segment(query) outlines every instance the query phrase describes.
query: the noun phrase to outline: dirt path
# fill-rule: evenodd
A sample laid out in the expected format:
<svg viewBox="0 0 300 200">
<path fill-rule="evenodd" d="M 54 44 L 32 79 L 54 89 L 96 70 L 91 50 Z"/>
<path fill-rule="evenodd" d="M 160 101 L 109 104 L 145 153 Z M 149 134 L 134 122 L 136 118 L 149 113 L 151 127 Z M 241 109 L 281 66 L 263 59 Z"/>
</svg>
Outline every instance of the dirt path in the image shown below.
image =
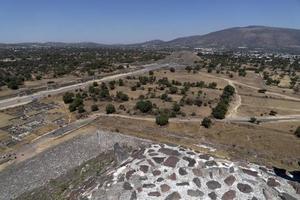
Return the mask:
<svg viewBox="0 0 300 200">
<path fill-rule="evenodd" d="M 228 80 L 229 85 L 230 85 L 235 88 L 235 90 L 234 101 L 232 101 L 230 106 L 230 110 L 229 110 L 227 115 L 226 118 L 232 118 L 237 116 L 238 108 L 241 106 L 242 102 L 241 96 L 238 94 L 238 90 L 237 89 L 231 80 Z"/>
<path fill-rule="evenodd" d="M 235 120 L 242 120 L 245 118 L 238 117 L 238 108 L 242 105 L 242 101 L 241 97 L 238 93 L 238 91 L 235 85 L 239 85 L 247 87 L 253 89 L 258 90 L 262 88 L 260 88 L 246 84 L 236 81 L 227 78 L 221 77 L 220 77 L 205 73 L 201 72 L 200 71 L 201 74 L 206 76 L 208 77 L 220 79 L 227 81 L 229 85 L 230 85 L 234 87 L 236 92 L 235 96 L 235 100 L 231 103 L 230 108 L 226 117 L 226 120 L 227 118 L 230 122 L 230 119 Z M 300 101 L 300 98 L 298 98 L 282 94 L 274 92 L 268 92 L 268 91 L 264 94 L 275 95 L 273 96 L 278 96 L 284 99 L 296 101 Z M 282 117 L 281 118 L 279 115 L 278 120 L 281 120 Z M 285 117 L 290 117 L 289 115 Z M 290 115 L 293 117 L 294 117 L 294 115 Z"/>
<path fill-rule="evenodd" d="M 182 65 L 180 65 L 175 63 L 170 63 L 164 64 L 152 63 L 154 64 L 149 64 L 141 66 L 137 70 L 129 72 L 113 75 L 105 77 L 100 79 L 88 81 L 83 83 L 80 83 L 63 87 L 61 87 L 56 89 L 41 91 L 30 95 L 15 97 L 11 98 L 2 100 L 0 102 L 0 110 L 3 110 L 9 108 L 15 107 L 19 105 L 23 105 L 29 103 L 34 100 L 44 98 L 49 96 L 47 95 L 55 95 L 63 93 L 69 91 L 77 89 L 86 87 L 94 82 L 109 81 L 128 76 L 141 74 L 145 73 L 149 71 L 158 69 L 171 66 L 177 67 Z"/>
</svg>

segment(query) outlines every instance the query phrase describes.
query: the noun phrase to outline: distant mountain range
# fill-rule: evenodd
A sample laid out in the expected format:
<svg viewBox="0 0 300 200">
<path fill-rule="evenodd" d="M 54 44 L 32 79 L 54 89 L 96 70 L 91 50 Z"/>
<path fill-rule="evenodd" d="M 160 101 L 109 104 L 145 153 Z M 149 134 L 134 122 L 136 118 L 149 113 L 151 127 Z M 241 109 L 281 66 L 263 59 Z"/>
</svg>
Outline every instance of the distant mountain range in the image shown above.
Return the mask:
<svg viewBox="0 0 300 200">
<path fill-rule="evenodd" d="M 119 44 L 113 45 L 109 45 L 94 43 L 59 43 L 55 42 L 43 43 L 34 43 L 12 44 L 15 45 L 27 45 L 41 47 L 47 46 L 56 47 L 70 46 L 75 47 L 119 47 L 152 48 L 188 48 L 207 47 L 231 49 L 240 48 L 256 48 L 272 50 L 274 49 L 278 50 L 283 49 L 295 50 L 300 51 L 300 30 L 296 29 L 282 28 L 271 27 L 261 26 L 248 26 L 246 27 L 236 27 L 222 30 L 210 33 L 203 35 L 199 35 L 179 38 L 169 41 L 155 40 L 142 43 L 133 44 L 125 45 Z M 7 46 L 11 46 L 8 44 L 0 44 L 0 47 Z"/>
</svg>

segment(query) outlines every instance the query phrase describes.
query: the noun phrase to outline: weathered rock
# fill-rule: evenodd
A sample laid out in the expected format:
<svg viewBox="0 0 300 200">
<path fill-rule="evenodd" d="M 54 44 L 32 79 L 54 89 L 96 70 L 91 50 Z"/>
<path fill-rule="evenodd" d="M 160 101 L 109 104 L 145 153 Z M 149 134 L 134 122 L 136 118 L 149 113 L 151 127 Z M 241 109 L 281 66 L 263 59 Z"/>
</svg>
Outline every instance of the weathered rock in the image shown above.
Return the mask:
<svg viewBox="0 0 300 200">
<path fill-rule="evenodd" d="M 177 186 L 188 186 L 190 184 L 187 182 L 183 182 L 179 183 L 176 183 Z"/>
<path fill-rule="evenodd" d="M 177 156 L 182 155 L 176 150 L 175 150 L 167 148 L 160 148 L 158 152 L 160 152 L 169 156 Z"/>
<path fill-rule="evenodd" d="M 178 171 L 181 176 L 187 175 L 188 174 L 186 170 L 184 168 L 180 167 Z"/>
<path fill-rule="evenodd" d="M 147 162 L 153 167 L 156 165 L 151 161 L 153 160 L 147 159 Z"/>
<path fill-rule="evenodd" d="M 140 187 L 138 188 L 137 189 L 138 193 L 142 192 L 144 190 L 142 189 L 144 188 Z"/>
<path fill-rule="evenodd" d="M 167 200 L 177 200 L 181 199 L 181 197 L 179 193 L 178 192 L 174 192 L 170 194 L 164 199 Z"/>
<path fill-rule="evenodd" d="M 265 200 L 271 200 L 275 199 L 274 195 L 269 191 L 268 190 L 264 188 L 263 190 L 263 194 L 265 198 Z M 277 197 L 276 199 L 278 199 Z"/>
<path fill-rule="evenodd" d="M 131 184 L 127 182 L 124 182 L 123 187 L 125 190 L 131 190 L 132 188 Z"/>
<path fill-rule="evenodd" d="M 156 192 L 150 192 L 149 191 L 148 196 L 153 196 L 157 197 L 161 196 L 160 192 L 154 191 Z"/>
<path fill-rule="evenodd" d="M 155 152 L 155 150 L 154 149 L 150 149 L 146 152 L 149 153 Z"/>
<path fill-rule="evenodd" d="M 143 155 L 144 153 L 144 149 L 139 149 L 141 150 L 134 151 L 131 156 L 136 159 L 142 159 L 146 157 Z"/>
<path fill-rule="evenodd" d="M 149 153 L 149 156 L 153 157 L 154 156 L 158 156 L 160 154 L 156 153 Z"/>
<path fill-rule="evenodd" d="M 219 182 L 212 180 L 210 182 L 209 180 L 206 184 L 209 189 L 214 190 L 218 188 L 221 188 L 221 184 Z"/>
<path fill-rule="evenodd" d="M 172 168 L 176 167 L 176 165 L 179 160 L 179 158 L 177 157 L 171 156 L 169 157 L 168 157 L 164 163 L 165 166 L 172 167 Z"/>
<path fill-rule="evenodd" d="M 133 191 L 131 195 L 130 200 L 136 200 L 137 198 L 137 196 L 136 191 Z"/>
<path fill-rule="evenodd" d="M 246 193 L 251 193 L 253 190 L 250 185 L 241 183 L 239 183 L 238 182 L 237 187 L 241 192 Z"/>
<path fill-rule="evenodd" d="M 294 189 L 297 194 L 300 194 L 300 183 L 292 181 L 288 181 L 288 182 Z"/>
<path fill-rule="evenodd" d="M 185 160 L 189 162 L 188 167 L 193 167 L 194 166 L 196 162 L 193 158 L 187 157 L 183 157 L 183 160 Z"/>
<path fill-rule="evenodd" d="M 160 187 L 162 192 L 166 192 L 170 190 L 170 186 L 166 184 L 162 184 Z"/>
<path fill-rule="evenodd" d="M 162 182 L 164 179 L 160 177 L 155 181 L 160 182 Z"/>
<path fill-rule="evenodd" d="M 152 157 L 152 158 L 156 163 L 160 164 L 164 161 L 165 157 Z"/>
<path fill-rule="evenodd" d="M 167 178 L 172 180 L 173 180 L 173 181 L 177 179 L 176 175 L 177 174 L 173 173 Z"/>
<path fill-rule="evenodd" d="M 141 187 L 146 188 L 151 188 L 155 187 L 155 184 L 148 183 L 150 184 L 143 184 L 143 186 Z"/>
<path fill-rule="evenodd" d="M 228 186 L 233 186 L 231 185 L 235 182 L 236 178 L 232 175 L 228 176 L 224 181 Z"/>
<path fill-rule="evenodd" d="M 267 183 L 267 185 L 271 187 L 275 187 L 280 186 L 280 183 L 273 178 L 268 178 Z"/>
<path fill-rule="evenodd" d="M 148 177 L 146 176 L 141 176 L 139 179 L 142 181 L 148 180 Z"/>
<path fill-rule="evenodd" d="M 213 160 L 209 161 L 207 161 L 206 160 L 205 165 L 209 167 L 216 166 L 217 166 L 217 163 Z"/>
<path fill-rule="evenodd" d="M 135 188 L 143 186 L 142 185 L 142 183 L 141 176 L 140 176 L 136 174 L 134 174 L 130 179 L 131 186 L 132 184 Z"/>
<path fill-rule="evenodd" d="M 228 190 L 230 191 L 225 192 L 222 197 L 221 199 L 224 200 L 233 200 L 236 196 L 236 191 L 232 190 Z"/>
<path fill-rule="evenodd" d="M 256 171 L 254 171 L 246 169 L 242 169 L 242 171 L 246 174 L 250 175 L 251 176 L 257 177 L 258 176 L 258 172 Z"/>
<path fill-rule="evenodd" d="M 119 198 L 117 199 L 130 199 L 132 195 L 132 192 L 128 190 L 124 190 L 126 191 L 122 191 Z M 112 198 L 108 197 L 107 199 L 111 200 L 116 198 L 112 197 L 114 198 Z"/>
<path fill-rule="evenodd" d="M 129 170 L 126 174 L 125 176 L 128 181 L 132 175 L 137 171 L 133 170 Z"/>
<path fill-rule="evenodd" d="M 200 159 L 209 160 L 210 156 L 211 155 L 205 154 L 201 154 L 203 155 L 199 155 L 199 157 Z"/>
<path fill-rule="evenodd" d="M 198 168 L 193 168 L 192 171 L 195 176 L 202 177 L 203 175 L 202 170 Z"/>
<path fill-rule="evenodd" d="M 281 193 L 280 196 L 281 199 L 284 200 L 296 200 L 298 199 L 286 193 Z"/>
<path fill-rule="evenodd" d="M 147 173 L 149 168 L 149 166 L 145 165 L 141 165 L 140 168 L 141 171 L 145 173 Z"/>
<path fill-rule="evenodd" d="M 152 172 L 154 176 L 156 176 L 161 175 L 161 171 L 159 170 L 155 170 Z"/>
<path fill-rule="evenodd" d="M 217 196 L 215 192 L 212 192 L 207 195 L 213 200 L 216 200 L 217 198 Z"/>
<path fill-rule="evenodd" d="M 195 153 L 191 151 L 190 151 L 186 153 L 190 155 L 195 155 Z"/>
<path fill-rule="evenodd" d="M 199 178 L 195 177 L 193 180 L 193 181 L 198 188 L 201 188 L 201 182 Z"/>
<path fill-rule="evenodd" d="M 195 197 L 199 197 L 204 195 L 205 194 L 201 191 L 197 189 L 195 190 L 188 189 L 190 190 L 187 190 L 187 194 L 190 196 Z"/>
</svg>

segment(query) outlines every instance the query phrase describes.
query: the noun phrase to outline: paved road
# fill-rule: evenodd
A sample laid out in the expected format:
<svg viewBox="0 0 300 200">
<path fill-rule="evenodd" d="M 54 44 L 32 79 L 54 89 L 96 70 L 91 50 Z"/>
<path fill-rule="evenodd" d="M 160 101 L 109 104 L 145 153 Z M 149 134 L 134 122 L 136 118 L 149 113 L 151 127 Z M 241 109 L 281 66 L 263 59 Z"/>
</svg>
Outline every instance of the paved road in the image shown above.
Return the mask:
<svg viewBox="0 0 300 200">
<path fill-rule="evenodd" d="M 174 63 L 162 64 L 152 63 L 154 64 L 149 64 L 141 66 L 139 66 L 139 68 L 143 68 L 135 71 L 120 74 L 108 76 L 100 79 L 88 81 L 83 83 L 80 83 L 63 87 L 56 89 L 42 91 L 29 95 L 17 97 L 6 99 L 0 101 L 0 110 L 6 109 L 11 107 L 15 107 L 21 105 L 27 104 L 36 99 L 40 99 L 48 96 L 49 95 L 54 95 L 77 89 L 86 87 L 96 81 L 97 82 L 108 81 L 132 75 L 142 74 L 152 70 L 154 70 L 165 67 L 173 66 L 175 67 L 180 65 Z"/>
</svg>

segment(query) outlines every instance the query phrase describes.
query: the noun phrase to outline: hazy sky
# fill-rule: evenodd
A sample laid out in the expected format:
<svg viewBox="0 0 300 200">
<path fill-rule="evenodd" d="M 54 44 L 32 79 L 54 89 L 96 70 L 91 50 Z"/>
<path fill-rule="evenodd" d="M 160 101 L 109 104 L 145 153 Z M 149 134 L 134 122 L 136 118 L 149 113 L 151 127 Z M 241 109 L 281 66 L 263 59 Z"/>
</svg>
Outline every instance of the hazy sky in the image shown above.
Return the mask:
<svg viewBox="0 0 300 200">
<path fill-rule="evenodd" d="M 176 37 L 207 33 L 213 31 L 236 26 L 260 25 L 295 28 L 300 29 L 300 0 L 0 0 L 0 42 L 37 42 L 54 41 L 73 42 L 88 41 L 106 43 L 130 43 L 156 39 L 170 40 Z"/>
</svg>

